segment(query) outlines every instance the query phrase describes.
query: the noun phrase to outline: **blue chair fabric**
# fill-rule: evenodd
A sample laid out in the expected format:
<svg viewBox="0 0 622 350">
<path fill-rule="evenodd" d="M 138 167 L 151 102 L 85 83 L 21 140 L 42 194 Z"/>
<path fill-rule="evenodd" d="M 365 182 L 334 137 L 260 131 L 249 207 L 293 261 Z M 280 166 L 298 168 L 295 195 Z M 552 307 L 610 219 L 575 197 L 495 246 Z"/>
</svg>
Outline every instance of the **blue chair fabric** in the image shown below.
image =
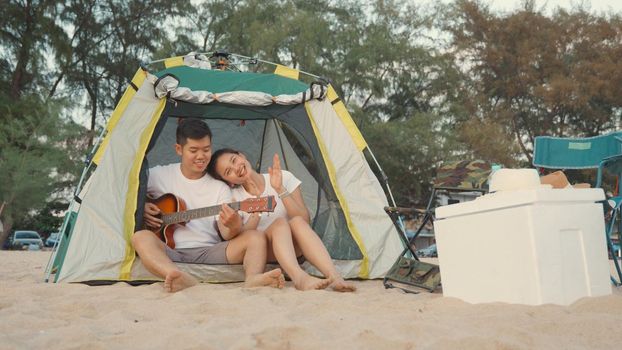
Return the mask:
<svg viewBox="0 0 622 350">
<path fill-rule="evenodd" d="M 603 174 L 605 170 L 617 176 L 618 185 L 622 176 L 622 132 L 615 132 L 594 137 L 580 138 L 567 138 L 540 136 L 535 138 L 533 164 L 536 168 L 559 169 L 597 169 L 596 181 L 594 186 L 598 188 L 603 186 Z M 607 245 L 613 260 L 617 275 L 617 280 L 613 275 L 611 278 L 613 285 L 622 285 L 622 270 L 619 263 L 620 258 L 615 255 L 612 237 L 618 221 L 618 235 L 622 234 L 622 212 L 620 203 L 622 203 L 622 188 L 618 188 L 618 193 L 604 201 L 603 206 L 606 216 L 606 237 Z"/>
</svg>

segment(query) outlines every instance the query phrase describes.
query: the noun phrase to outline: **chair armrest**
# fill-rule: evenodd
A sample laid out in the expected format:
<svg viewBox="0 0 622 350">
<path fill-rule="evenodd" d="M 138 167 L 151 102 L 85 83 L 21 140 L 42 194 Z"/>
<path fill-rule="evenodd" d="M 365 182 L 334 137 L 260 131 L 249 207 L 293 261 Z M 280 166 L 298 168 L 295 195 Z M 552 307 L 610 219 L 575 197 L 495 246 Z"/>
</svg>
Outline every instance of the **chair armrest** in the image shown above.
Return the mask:
<svg viewBox="0 0 622 350">
<path fill-rule="evenodd" d="M 415 208 L 399 207 L 393 207 L 387 206 L 383 209 L 389 214 L 395 213 L 400 214 L 424 214 L 427 212 L 424 210 Z"/>
<path fill-rule="evenodd" d="M 612 165 L 613 164 L 614 165 L 621 166 L 622 169 L 622 154 L 618 155 L 616 155 L 605 158 L 600 162 L 600 166 L 603 167 L 608 167 Z"/>
<path fill-rule="evenodd" d="M 603 169 L 607 168 L 618 176 L 622 175 L 622 154 L 619 155 L 611 156 L 603 159 L 599 164 L 597 175 L 597 181 L 595 187 L 602 187 L 602 181 Z"/>
</svg>

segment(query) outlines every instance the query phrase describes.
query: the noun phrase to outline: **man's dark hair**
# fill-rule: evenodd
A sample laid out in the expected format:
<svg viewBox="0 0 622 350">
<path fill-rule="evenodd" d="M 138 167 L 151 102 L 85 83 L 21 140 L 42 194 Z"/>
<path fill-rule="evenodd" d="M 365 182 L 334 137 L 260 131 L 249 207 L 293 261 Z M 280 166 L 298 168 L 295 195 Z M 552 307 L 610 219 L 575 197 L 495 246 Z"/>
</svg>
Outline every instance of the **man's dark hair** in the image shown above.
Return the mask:
<svg viewBox="0 0 622 350">
<path fill-rule="evenodd" d="M 211 131 L 208 126 L 203 120 L 195 118 L 189 118 L 187 119 L 181 119 L 177 128 L 176 133 L 176 141 L 179 145 L 183 146 L 187 143 L 187 139 L 199 140 L 207 136 L 211 139 L 212 135 Z"/>
</svg>

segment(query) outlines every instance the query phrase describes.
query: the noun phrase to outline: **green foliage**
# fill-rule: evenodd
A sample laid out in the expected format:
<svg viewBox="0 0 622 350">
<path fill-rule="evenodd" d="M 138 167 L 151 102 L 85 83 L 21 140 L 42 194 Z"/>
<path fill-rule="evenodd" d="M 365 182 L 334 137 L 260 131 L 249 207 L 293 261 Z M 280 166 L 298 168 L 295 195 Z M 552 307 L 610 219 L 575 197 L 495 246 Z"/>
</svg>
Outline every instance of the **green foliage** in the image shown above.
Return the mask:
<svg viewBox="0 0 622 350">
<path fill-rule="evenodd" d="M 391 122 L 367 124 L 362 130 L 375 155 L 388 177 L 396 202 L 402 205 L 422 205 L 430 194 L 430 184 L 435 175 L 436 167 L 445 157 L 446 151 L 442 133 L 433 131 L 435 122 L 438 117 L 432 114 L 420 114 L 415 117 Z"/>
<path fill-rule="evenodd" d="M 47 52 L 55 45 L 60 43 L 64 34 L 63 29 L 56 23 L 55 18 L 58 13 L 58 9 L 55 1 L 44 1 L 46 0 L 24 2 L 11 0 L 0 2 L 0 13 L 2 13 L 2 26 L 0 30 L 0 53 L 3 63 L 0 67 L 2 80 L 4 83 L 0 89 L 14 98 L 18 98 L 23 93 L 27 91 L 39 91 L 45 84 L 46 76 L 39 73 L 45 71 Z"/>
<path fill-rule="evenodd" d="M 454 113 L 459 91 L 455 82 L 461 74 L 453 65 L 452 57 L 418 41 L 430 27 L 435 14 L 431 10 L 418 7 L 407 1 L 270 1 L 249 0 L 236 2 L 218 1 L 207 1 L 197 5 L 197 10 L 177 32 L 188 33 L 198 29 L 201 44 L 199 51 L 223 49 L 286 65 L 329 78 L 353 113 L 353 117 L 367 138 L 371 148 L 378 156 L 379 162 L 389 175 L 393 187 L 399 189 L 397 197 L 403 202 L 420 202 L 429 190 L 429 182 L 435 166 L 441 159 L 440 148 L 455 156 L 461 152 L 448 149 L 457 145 L 446 132 L 448 121 Z M 413 150 L 427 150 L 423 155 Z M 181 41 L 185 43 L 188 37 L 184 35 Z"/>
<path fill-rule="evenodd" d="M 59 93 L 66 96 L 86 95 L 89 101 L 91 132 L 95 131 L 97 124 L 97 118 L 106 118 L 123 94 L 128 82 L 142 63 L 149 61 L 167 39 L 167 29 L 172 21 L 192 10 L 188 1 L 163 0 L 159 1 L 117 1 L 71 0 L 63 7 L 61 19 L 66 29 L 73 28 L 71 32 L 67 31 L 64 45 L 57 47 L 57 63 L 60 69 L 54 74 L 54 81 L 51 87 L 50 96 Z M 56 87 L 63 81 L 65 86 L 64 91 L 57 91 Z"/>
<path fill-rule="evenodd" d="M 476 1 L 459 0 L 448 14 L 444 25 L 453 36 L 453 46 L 456 57 L 460 59 L 468 77 L 465 87 L 470 95 L 468 107 L 472 117 L 499 126 L 504 126 L 502 133 L 512 138 L 514 144 L 503 143 L 496 158 L 502 158 L 501 152 L 514 157 L 515 145 L 519 146 L 523 157 L 530 162 L 534 137 L 540 135 L 573 136 L 592 136 L 615 130 L 622 115 L 622 61 L 618 60 L 622 52 L 622 20 L 618 15 L 607 17 L 593 15 L 579 8 L 572 12 L 557 10 L 551 17 L 534 10 L 532 2 L 526 2 L 524 9 L 505 15 L 494 14 Z M 464 133 L 464 141 L 470 145 L 479 141 L 476 134 Z M 469 116 L 464 122 L 470 123 Z"/>
<path fill-rule="evenodd" d="M 16 218 L 18 221 L 14 222 L 13 226 L 16 230 L 19 229 L 35 230 L 45 237 L 54 232 L 58 232 L 63 222 L 64 217 L 63 216 L 69 204 L 66 200 L 53 200 L 51 201 L 46 201 L 41 209 L 37 210 L 35 215 L 30 215 Z"/>
<path fill-rule="evenodd" d="M 63 6 L 54 1 L 34 1 L 24 2 L 10 1 L 0 4 L 4 20 L 0 32 L 0 42 L 2 61 L 0 68 L 0 202 L 5 204 L 2 217 L 5 230 L 0 242 L 4 242 L 13 224 L 35 217 L 52 201 L 64 195 L 63 191 L 75 180 L 77 152 L 83 145 L 77 134 L 78 126 L 62 118 L 62 112 L 68 105 L 64 99 L 46 98 L 45 93 L 50 76 L 48 56 L 50 52 L 60 52 L 64 50 L 65 29 L 60 26 L 57 20 Z"/>
<path fill-rule="evenodd" d="M 456 137 L 467 142 L 471 151 L 475 158 L 479 158 L 511 168 L 521 166 L 517 160 L 520 159 L 520 150 L 518 146 L 514 141 L 513 135 L 507 133 L 507 128 L 503 125 L 495 121 L 484 121 L 477 118 L 470 118 L 460 124 L 460 129 L 456 131 Z"/>
<path fill-rule="evenodd" d="M 22 95 L 18 101 L 9 103 L 12 99 L 2 94 L 0 98 L 0 113 L 3 117 L 0 127 L 0 201 L 6 204 L 2 214 L 5 227 L 10 227 L 15 223 L 23 222 L 37 216 L 48 206 L 48 202 L 57 200 L 67 194 L 61 191 L 76 180 L 77 164 L 76 146 L 80 144 L 81 138 L 77 135 L 81 128 L 59 119 L 59 113 L 63 105 L 60 101 L 44 101 L 36 95 Z M 4 241 L 4 237 L 0 237 L 0 241 Z"/>
</svg>

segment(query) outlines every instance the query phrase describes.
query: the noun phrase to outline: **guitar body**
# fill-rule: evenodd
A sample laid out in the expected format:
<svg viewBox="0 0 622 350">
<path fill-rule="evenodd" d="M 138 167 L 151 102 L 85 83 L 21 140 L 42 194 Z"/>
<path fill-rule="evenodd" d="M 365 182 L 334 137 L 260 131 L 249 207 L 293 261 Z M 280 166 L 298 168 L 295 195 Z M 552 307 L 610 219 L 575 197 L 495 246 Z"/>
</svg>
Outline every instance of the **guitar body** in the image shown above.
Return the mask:
<svg viewBox="0 0 622 350">
<path fill-rule="evenodd" d="M 159 209 L 165 215 L 187 210 L 186 204 L 184 200 L 170 193 L 167 193 L 152 201 Z M 175 248 L 175 243 L 173 237 L 177 225 L 186 225 L 184 223 L 163 225 L 158 229 L 153 230 L 166 245 L 173 249 Z"/>
<path fill-rule="evenodd" d="M 158 229 L 148 228 L 156 234 L 171 249 L 175 249 L 175 244 L 173 236 L 177 225 L 183 225 L 190 220 L 217 215 L 221 210 L 221 205 L 216 205 L 208 207 L 192 209 L 188 210 L 184 200 L 170 193 L 166 193 L 158 198 L 150 201 L 156 205 L 161 211 L 160 217 L 163 222 L 162 226 Z M 248 213 L 259 212 L 273 212 L 276 205 L 276 201 L 273 195 L 259 198 L 250 198 L 243 201 L 230 203 L 226 204 L 235 210 L 240 210 Z"/>
</svg>

